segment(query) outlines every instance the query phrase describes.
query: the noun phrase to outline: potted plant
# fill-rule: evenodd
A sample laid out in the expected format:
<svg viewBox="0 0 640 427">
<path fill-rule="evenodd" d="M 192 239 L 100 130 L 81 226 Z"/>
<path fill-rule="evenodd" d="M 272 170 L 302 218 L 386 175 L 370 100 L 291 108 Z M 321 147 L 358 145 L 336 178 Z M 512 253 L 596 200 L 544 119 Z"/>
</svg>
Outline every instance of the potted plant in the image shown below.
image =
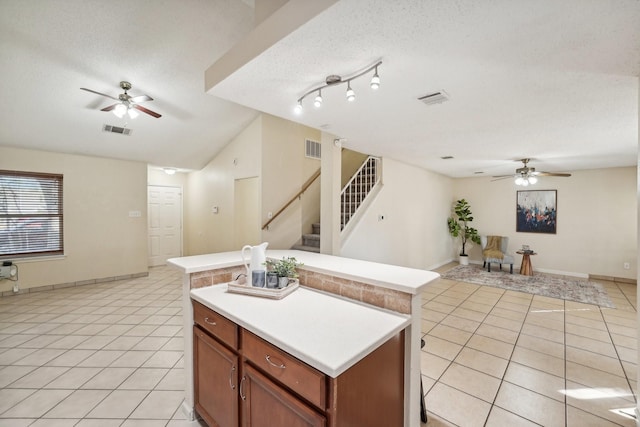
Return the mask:
<svg viewBox="0 0 640 427">
<path fill-rule="evenodd" d="M 465 249 L 468 239 L 477 244 L 480 244 L 480 237 L 476 229 L 468 225 L 473 219 L 469 203 L 464 199 L 459 199 L 454 206 L 454 216 L 448 218 L 447 220 L 449 233 L 454 237 L 461 237 L 462 245 L 459 261 L 461 265 L 469 265 L 468 256 L 465 251 Z"/>
<path fill-rule="evenodd" d="M 294 279 L 298 277 L 298 274 L 296 268 L 304 264 L 298 262 L 295 257 L 283 257 L 282 259 L 277 261 L 273 260 L 267 260 L 265 263 L 268 268 L 270 272 L 274 272 L 278 277 L 278 287 L 282 288 L 287 286 L 289 282 L 289 279 Z"/>
</svg>

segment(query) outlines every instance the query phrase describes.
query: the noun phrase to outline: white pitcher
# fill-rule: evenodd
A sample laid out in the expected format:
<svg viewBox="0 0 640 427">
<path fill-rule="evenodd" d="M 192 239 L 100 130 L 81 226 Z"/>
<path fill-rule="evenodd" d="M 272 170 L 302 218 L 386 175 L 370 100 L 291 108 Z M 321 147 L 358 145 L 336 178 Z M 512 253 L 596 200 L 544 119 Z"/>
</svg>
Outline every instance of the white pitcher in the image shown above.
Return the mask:
<svg viewBox="0 0 640 427">
<path fill-rule="evenodd" d="M 266 249 L 268 245 L 268 242 L 264 242 L 260 244 L 255 246 L 246 245 L 241 249 L 242 259 L 247 271 L 247 279 L 248 283 L 251 283 L 253 271 L 266 271 L 267 268 L 265 264 L 266 260 Z M 248 263 L 245 254 L 246 250 L 250 250 L 250 262 Z"/>
</svg>

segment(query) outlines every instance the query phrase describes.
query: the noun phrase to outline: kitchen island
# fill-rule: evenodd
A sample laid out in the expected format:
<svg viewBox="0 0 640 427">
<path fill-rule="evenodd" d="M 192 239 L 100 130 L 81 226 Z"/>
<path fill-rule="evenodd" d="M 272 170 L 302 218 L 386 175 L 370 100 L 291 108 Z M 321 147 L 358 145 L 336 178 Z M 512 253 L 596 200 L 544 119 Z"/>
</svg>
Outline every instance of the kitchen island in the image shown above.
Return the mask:
<svg viewBox="0 0 640 427">
<path fill-rule="evenodd" d="M 183 295 L 186 387 L 183 408 L 189 418 L 194 419 L 196 406 L 199 413 L 206 412 L 196 401 L 197 392 L 204 393 L 194 377 L 194 347 L 196 351 L 196 365 L 202 354 L 223 354 L 229 361 L 231 372 L 227 387 L 236 393 L 237 386 L 244 401 L 243 380 L 256 389 L 270 369 L 278 371 L 278 366 L 303 366 L 302 375 L 311 370 L 314 387 L 322 387 L 305 396 L 306 390 L 296 390 L 299 381 L 289 383 L 280 379 L 273 380 L 321 412 L 325 407 L 328 425 L 338 425 L 343 414 L 335 409 L 345 394 L 347 379 L 356 376 L 377 377 L 364 374 L 363 366 L 391 359 L 395 365 L 380 375 L 394 375 L 399 389 L 401 426 L 419 426 L 420 354 L 420 290 L 440 276 L 433 272 L 306 252 L 267 250 L 267 257 L 273 259 L 292 256 L 305 265 L 299 268 L 301 288 L 279 301 L 226 292 L 226 284 L 244 271 L 239 251 L 172 259 L 167 262 L 183 272 Z M 207 319 L 217 315 L 224 324 L 229 323 L 229 335 L 218 337 Z M 253 349 L 278 354 L 280 358 L 263 360 L 265 355 L 252 359 Z M 221 351 L 210 350 L 221 342 Z M 258 403 L 246 405 L 258 409 Z M 208 314 L 197 317 L 204 309 Z M 241 369 L 244 375 L 236 378 Z M 356 380 L 351 387 L 359 387 Z"/>
</svg>

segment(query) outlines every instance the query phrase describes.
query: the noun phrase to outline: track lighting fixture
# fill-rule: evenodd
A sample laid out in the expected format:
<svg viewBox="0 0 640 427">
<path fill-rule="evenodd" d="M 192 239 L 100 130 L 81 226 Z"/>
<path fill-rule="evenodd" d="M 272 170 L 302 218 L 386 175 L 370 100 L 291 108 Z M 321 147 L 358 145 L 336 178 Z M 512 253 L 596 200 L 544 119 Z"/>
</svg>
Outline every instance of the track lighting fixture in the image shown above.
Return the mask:
<svg viewBox="0 0 640 427">
<path fill-rule="evenodd" d="M 351 87 L 350 84 L 350 82 L 348 82 L 348 85 L 346 93 L 347 100 L 351 102 L 355 100 L 355 93 Z"/>
<path fill-rule="evenodd" d="M 371 80 L 370 85 L 370 86 L 373 90 L 377 90 L 379 88 L 380 84 L 380 79 L 378 73 L 377 67 L 376 65 L 374 75 Z"/>
<path fill-rule="evenodd" d="M 318 108 L 322 105 L 323 99 L 321 95 L 321 90 L 318 90 L 318 95 L 315 97 L 314 101 L 314 105 L 317 109 Z"/>
<path fill-rule="evenodd" d="M 294 110 L 296 114 L 301 114 L 303 110 L 303 100 L 310 95 L 316 93 L 313 104 L 317 108 L 322 107 L 323 100 L 321 90 L 330 86 L 335 86 L 343 83 L 347 83 L 346 99 L 350 102 L 355 101 L 355 92 L 351 86 L 351 81 L 374 70 L 374 74 L 370 82 L 371 89 L 376 90 L 380 87 L 380 78 L 378 74 L 378 66 L 382 64 L 381 59 L 375 63 L 361 71 L 354 74 L 346 78 L 343 78 L 338 75 L 331 75 L 327 76 L 324 83 L 308 91 L 298 99 Z"/>
</svg>

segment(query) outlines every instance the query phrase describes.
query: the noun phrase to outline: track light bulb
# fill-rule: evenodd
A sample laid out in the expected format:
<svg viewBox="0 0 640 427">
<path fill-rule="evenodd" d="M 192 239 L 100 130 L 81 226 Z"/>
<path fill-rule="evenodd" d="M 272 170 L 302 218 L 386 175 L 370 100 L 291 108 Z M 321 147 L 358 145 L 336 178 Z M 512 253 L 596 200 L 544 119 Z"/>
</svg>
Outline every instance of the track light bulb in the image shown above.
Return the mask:
<svg viewBox="0 0 640 427">
<path fill-rule="evenodd" d="M 323 99 L 321 95 L 321 91 L 319 90 L 317 95 L 314 100 L 314 105 L 317 109 L 318 108 L 322 105 Z"/>
<path fill-rule="evenodd" d="M 372 78 L 370 84 L 371 89 L 376 90 L 379 88 L 380 84 L 380 79 L 377 71 L 377 67 L 376 66 L 374 75 Z"/>
<path fill-rule="evenodd" d="M 294 109 L 294 112 L 299 115 L 300 114 L 304 111 L 303 110 L 302 101 L 298 101 L 298 102 Z"/>
<path fill-rule="evenodd" d="M 347 99 L 349 102 L 353 102 L 355 99 L 355 93 L 351 87 L 350 84 L 350 82 L 348 82 L 348 86 L 346 94 Z"/>
</svg>

